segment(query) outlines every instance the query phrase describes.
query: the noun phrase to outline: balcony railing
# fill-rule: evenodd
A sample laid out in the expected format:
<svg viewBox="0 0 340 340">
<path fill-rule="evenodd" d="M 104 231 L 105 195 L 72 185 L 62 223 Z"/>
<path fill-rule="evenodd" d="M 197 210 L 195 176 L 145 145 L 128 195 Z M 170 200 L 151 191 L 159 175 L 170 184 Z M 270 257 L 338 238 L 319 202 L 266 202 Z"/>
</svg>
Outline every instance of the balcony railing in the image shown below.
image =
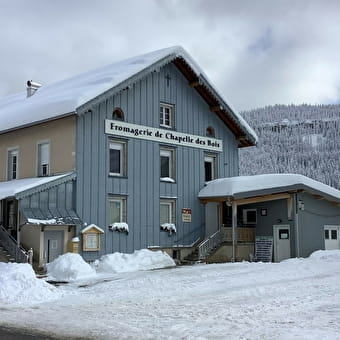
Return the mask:
<svg viewBox="0 0 340 340">
<path fill-rule="evenodd" d="M 32 265 L 32 251 L 26 252 L 17 242 L 7 231 L 1 224 L 0 227 L 0 242 L 7 252 L 14 258 L 16 262 L 23 263 L 31 263 Z"/>
<path fill-rule="evenodd" d="M 236 242 L 241 243 L 254 243 L 255 241 L 256 228 L 246 227 L 237 227 L 236 230 Z M 228 225 L 221 225 L 222 242 L 232 242 L 232 227 Z"/>
<path fill-rule="evenodd" d="M 222 235 L 220 230 L 219 230 L 216 232 L 208 238 L 203 241 L 198 247 L 198 259 L 201 260 L 205 259 L 211 252 L 212 250 L 216 248 L 220 245 L 222 241 L 221 237 Z"/>
</svg>

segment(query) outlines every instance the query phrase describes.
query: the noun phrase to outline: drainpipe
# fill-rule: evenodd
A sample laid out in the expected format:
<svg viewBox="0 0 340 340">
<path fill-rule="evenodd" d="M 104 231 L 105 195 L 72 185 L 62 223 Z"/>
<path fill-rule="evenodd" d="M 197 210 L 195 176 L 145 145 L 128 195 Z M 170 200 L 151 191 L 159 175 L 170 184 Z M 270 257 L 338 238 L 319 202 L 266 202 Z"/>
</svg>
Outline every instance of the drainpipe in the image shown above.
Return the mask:
<svg viewBox="0 0 340 340">
<path fill-rule="evenodd" d="M 17 244 L 19 247 L 21 242 L 20 233 L 21 229 L 20 222 L 20 215 L 19 204 L 19 200 L 15 200 L 17 201 L 13 201 L 15 202 L 17 206 L 16 209 L 17 207 L 16 216 L 16 223 L 17 239 Z"/>
<path fill-rule="evenodd" d="M 296 193 L 295 196 L 295 205 L 294 203 L 295 208 L 294 215 L 295 233 L 295 237 L 296 253 L 296 257 L 300 257 L 300 253 L 299 236 L 299 224 L 298 207 L 298 197 Z"/>
<path fill-rule="evenodd" d="M 232 262 L 235 262 L 236 258 L 236 244 L 237 240 L 236 237 L 237 219 L 237 205 L 235 201 L 233 201 L 232 204 Z"/>
</svg>

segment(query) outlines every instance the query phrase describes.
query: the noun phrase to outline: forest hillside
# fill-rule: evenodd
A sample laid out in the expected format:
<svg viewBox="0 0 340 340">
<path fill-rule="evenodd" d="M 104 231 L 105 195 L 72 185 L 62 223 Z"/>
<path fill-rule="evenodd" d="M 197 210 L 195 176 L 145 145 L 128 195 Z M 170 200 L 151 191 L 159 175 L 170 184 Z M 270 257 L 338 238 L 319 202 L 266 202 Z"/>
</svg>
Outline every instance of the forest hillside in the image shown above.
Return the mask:
<svg viewBox="0 0 340 340">
<path fill-rule="evenodd" d="M 240 175 L 251 175 L 269 173 L 296 173 L 304 175 L 334 187 L 340 190 L 340 105 L 277 105 L 241 112 L 243 116 L 256 132 L 259 138 L 257 147 L 245 148 L 240 149 Z"/>
</svg>

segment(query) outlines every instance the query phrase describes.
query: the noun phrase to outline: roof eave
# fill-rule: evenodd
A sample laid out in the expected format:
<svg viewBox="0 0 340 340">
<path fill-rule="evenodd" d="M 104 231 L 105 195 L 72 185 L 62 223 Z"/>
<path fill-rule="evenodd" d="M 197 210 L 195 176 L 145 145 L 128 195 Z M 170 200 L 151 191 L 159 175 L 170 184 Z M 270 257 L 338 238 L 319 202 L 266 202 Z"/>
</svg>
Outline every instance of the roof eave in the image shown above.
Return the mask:
<svg viewBox="0 0 340 340">
<path fill-rule="evenodd" d="M 288 193 L 290 194 L 306 192 L 311 195 L 320 196 L 320 199 L 324 199 L 328 201 L 333 202 L 340 205 L 340 199 L 334 196 L 330 195 L 326 193 L 303 184 L 295 184 L 288 186 L 282 187 L 278 187 L 266 189 L 255 190 L 244 192 L 236 193 L 231 195 L 229 194 L 223 195 L 219 195 L 211 196 L 213 195 L 205 196 L 199 196 L 200 201 L 207 201 L 211 199 L 215 198 L 220 200 L 225 199 L 235 200 L 247 198 L 251 198 L 274 194 L 284 193 Z"/>
<path fill-rule="evenodd" d="M 190 86 L 194 87 L 201 96 L 208 104 L 211 110 L 219 106 L 220 110 L 214 111 L 232 132 L 238 142 L 238 147 L 256 146 L 256 140 L 253 136 L 249 134 L 247 130 L 238 124 L 237 125 L 235 114 L 231 109 L 219 96 L 202 74 L 197 74 L 191 67 L 184 57 L 180 56 L 176 53 L 172 53 L 149 66 L 125 80 L 119 84 L 95 97 L 78 107 L 77 110 L 78 114 L 84 113 L 90 110 L 108 97 L 125 90 L 142 78 L 153 72 L 157 71 L 162 67 L 172 62 L 175 65 L 188 81 Z M 191 86 L 196 81 L 198 81 L 198 86 Z"/>
<path fill-rule="evenodd" d="M 76 111 L 71 111 L 71 112 L 63 114 L 45 119 L 38 121 L 36 121 L 29 123 L 13 127 L 13 128 L 8 129 L 0 131 L 0 135 L 3 134 L 4 134 L 17 130 L 27 128 L 45 123 L 56 120 L 68 117 L 74 115 L 78 114 L 77 113 Z"/>
</svg>

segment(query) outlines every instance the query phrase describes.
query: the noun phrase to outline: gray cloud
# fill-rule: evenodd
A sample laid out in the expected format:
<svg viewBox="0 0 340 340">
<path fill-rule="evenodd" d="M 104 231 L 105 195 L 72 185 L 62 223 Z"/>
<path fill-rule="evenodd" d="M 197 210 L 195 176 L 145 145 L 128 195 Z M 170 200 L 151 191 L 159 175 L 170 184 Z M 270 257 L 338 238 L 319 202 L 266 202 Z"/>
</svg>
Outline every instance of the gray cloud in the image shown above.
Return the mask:
<svg viewBox="0 0 340 340">
<path fill-rule="evenodd" d="M 58 1 L 32 0 L 0 1 L 0 17 L 2 25 L 0 32 L 1 49 L 0 62 L 0 96 L 23 90 L 27 79 L 32 79 L 44 83 L 49 83 L 138 54 L 173 45 L 182 45 L 202 67 L 211 80 L 234 108 L 240 110 L 277 103 L 327 103 L 340 102 L 340 70 L 339 66 L 340 44 L 339 1 L 246 0 L 242 1 L 204 0 L 127 0 L 123 2 L 107 0 L 93 1 L 88 0 Z"/>
</svg>

